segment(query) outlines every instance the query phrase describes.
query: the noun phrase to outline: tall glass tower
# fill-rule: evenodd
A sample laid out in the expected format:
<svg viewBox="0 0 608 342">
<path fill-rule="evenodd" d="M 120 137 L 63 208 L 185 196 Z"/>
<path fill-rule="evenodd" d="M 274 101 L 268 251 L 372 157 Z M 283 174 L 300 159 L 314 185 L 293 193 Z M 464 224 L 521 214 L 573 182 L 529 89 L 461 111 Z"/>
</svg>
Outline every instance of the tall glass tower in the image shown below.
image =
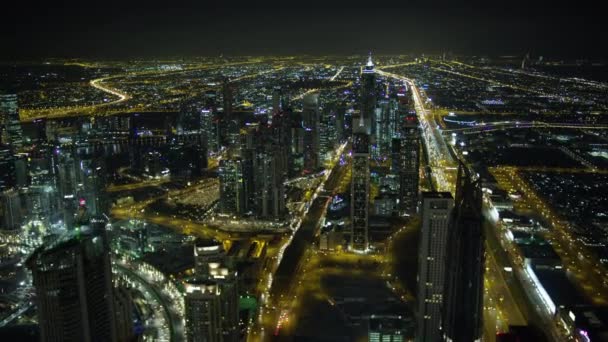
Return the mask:
<svg viewBox="0 0 608 342">
<path fill-rule="evenodd" d="M 422 194 L 422 224 L 418 256 L 417 313 L 417 320 L 418 332 L 416 341 L 435 342 L 439 340 L 439 330 L 441 318 L 441 308 L 442 304 L 446 270 L 445 259 L 449 225 L 454 200 L 450 192 L 427 192 Z"/>
<path fill-rule="evenodd" d="M 352 250 L 359 252 L 363 252 L 367 251 L 369 246 L 368 233 L 369 200 L 370 194 L 370 165 L 369 142 L 369 136 L 365 131 L 366 127 L 356 124 L 355 130 L 353 134 L 352 150 L 353 154 L 352 169 L 351 196 L 351 241 L 350 246 Z"/>
<path fill-rule="evenodd" d="M 458 171 L 455 204 L 449 230 L 446 260 L 447 275 L 444 293 L 444 303 L 442 311 L 442 337 L 444 341 L 459 342 L 481 341 L 482 331 L 484 256 L 484 236 L 482 224 L 482 195 L 480 179 L 473 180 L 469 170 L 465 165 L 461 164 Z"/>
</svg>

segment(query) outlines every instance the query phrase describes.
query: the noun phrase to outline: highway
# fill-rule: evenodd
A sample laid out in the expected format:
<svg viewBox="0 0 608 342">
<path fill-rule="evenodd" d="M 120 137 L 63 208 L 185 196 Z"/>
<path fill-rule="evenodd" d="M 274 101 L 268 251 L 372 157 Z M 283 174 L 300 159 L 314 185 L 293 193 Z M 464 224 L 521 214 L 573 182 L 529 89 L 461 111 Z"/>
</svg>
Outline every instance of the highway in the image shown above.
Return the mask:
<svg viewBox="0 0 608 342">
<path fill-rule="evenodd" d="M 515 129 L 522 128 L 520 129 L 535 128 L 556 128 L 579 129 L 593 129 L 591 130 L 599 129 L 601 130 L 608 129 L 608 126 L 602 125 L 593 125 L 569 123 L 558 123 L 535 121 L 501 121 L 503 122 L 480 123 L 475 123 L 470 126 L 460 128 L 442 129 L 442 133 L 460 132 L 464 134 L 482 133 L 510 129 Z"/>
<path fill-rule="evenodd" d="M 433 183 L 438 191 L 448 191 L 453 192 L 455 182 L 454 175 L 454 171 L 457 164 L 455 159 L 437 126 L 434 116 L 427 111 L 419 91 L 414 81 L 408 78 L 397 74 L 387 72 L 380 70 L 376 70 L 378 74 L 386 77 L 396 79 L 406 83 L 412 91 L 412 96 L 422 132 L 422 136 L 429 165 L 432 171 L 432 175 Z"/>
<path fill-rule="evenodd" d="M 274 265 L 270 266 L 265 272 L 266 279 L 262 280 L 265 286 L 262 295 L 261 306 L 258 318 L 247 337 L 247 341 L 263 341 L 272 339 L 270 332 L 281 326 L 283 320 L 287 318 L 284 310 L 290 305 L 289 299 L 293 292 L 293 288 L 297 280 L 298 270 L 302 267 L 301 263 L 316 237 L 317 230 L 331 198 L 327 194 L 333 192 L 333 187 L 340 183 L 336 180 L 344 176 L 343 170 L 348 167 L 339 163 L 340 158 L 347 150 L 348 143 L 344 143 L 336 151 L 334 160 L 330 163 L 330 169 L 325 172 L 323 180 L 316 189 L 310 201 L 304 207 L 300 223 L 296 229 L 283 244 L 277 256 L 273 261 Z"/>
<path fill-rule="evenodd" d="M 34 305 L 31 301 L 21 305 L 20 307 L 7 317 L 0 321 L 0 328 L 1 328 L 11 323 L 11 322 L 19 317 L 30 309 L 34 307 Z"/>
<path fill-rule="evenodd" d="M 161 340 L 167 340 L 162 338 L 164 336 L 168 337 L 168 341 L 175 342 L 184 341 L 184 333 L 183 320 L 177 312 L 178 311 L 173 305 L 173 301 L 154 285 L 149 283 L 146 279 L 135 270 L 130 269 L 135 265 L 130 265 L 120 262 L 115 262 L 113 267 L 118 273 L 125 277 L 133 283 L 137 284 L 147 301 L 154 304 L 157 308 L 161 308 L 163 317 L 159 322 L 162 329 L 159 330 L 161 336 Z M 168 333 L 161 331 L 168 328 Z M 155 328 L 160 328 L 156 324 Z"/>
<path fill-rule="evenodd" d="M 343 66 L 339 68 L 335 75 L 333 75 L 330 79 L 330 81 L 334 81 L 341 73 L 343 71 L 344 67 Z"/>
</svg>

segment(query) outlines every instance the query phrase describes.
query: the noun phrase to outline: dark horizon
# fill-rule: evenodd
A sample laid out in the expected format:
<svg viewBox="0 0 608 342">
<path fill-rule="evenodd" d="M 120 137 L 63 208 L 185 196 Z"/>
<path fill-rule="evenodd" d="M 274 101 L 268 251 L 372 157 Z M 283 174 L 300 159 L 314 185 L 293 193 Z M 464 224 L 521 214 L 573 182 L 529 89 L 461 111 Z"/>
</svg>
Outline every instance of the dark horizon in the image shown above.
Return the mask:
<svg viewBox="0 0 608 342">
<path fill-rule="evenodd" d="M 116 2 L 88 5 L 67 2 L 51 7 L 47 4 L 20 10 L 24 15 L 8 28 L 16 28 L 16 35 L 9 30 L 7 40 L 12 49 L 3 49 L 1 59 L 87 58 L 98 59 L 148 58 L 209 56 L 264 55 L 345 55 L 364 54 L 371 50 L 378 54 L 434 54 L 446 52 L 462 55 L 486 55 L 490 56 L 513 55 L 522 56 L 528 53 L 534 56 L 601 59 L 606 58 L 608 49 L 602 42 L 601 12 L 599 7 L 578 2 L 576 8 L 553 3 L 549 4 L 516 2 L 498 5 L 484 3 L 465 5 L 435 1 L 423 5 L 405 4 L 394 6 L 387 2 L 386 8 L 369 8 L 364 4 L 346 4 L 342 5 L 309 2 L 310 8 L 288 8 L 266 2 L 255 7 L 249 4 L 232 3 L 232 7 L 221 7 L 199 4 L 172 3 L 172 8 L 163 7 L 161 2 L 150 1 L 139 4 L 123 4 Z"/>
</svg>

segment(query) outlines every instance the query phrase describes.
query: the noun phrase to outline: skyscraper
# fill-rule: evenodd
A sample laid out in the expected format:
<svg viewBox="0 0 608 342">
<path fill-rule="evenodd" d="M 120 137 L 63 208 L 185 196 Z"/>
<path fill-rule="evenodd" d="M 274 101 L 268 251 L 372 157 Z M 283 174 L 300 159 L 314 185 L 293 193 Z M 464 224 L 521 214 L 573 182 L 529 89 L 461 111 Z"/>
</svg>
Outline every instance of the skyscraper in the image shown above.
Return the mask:
<svg viewBox="0 0 608 342">
<path fill-rule="evenodd" d="M 221 341 L 228 342 L 237 341 L 239 336 L 238 287 L 237 274 L 227 262 L 223 247 L 220 242 L 207 240 L 198 240 L 195 244 L 195 278 L 185 283 L 186 291 L 186 329 L 188 341 Z"/>
<path fill-rule="evenodd" d="M 435 342 L 439 340 L 439 330 L 441 318 L 441 310 L 446 272 L 445 263 L 445 254 L 448 241 L 448 232 L 451 213 L 454 203 L 452 195 L 448 192 L 428 192 L 422 194 L 422 224 L 418 256 L 417 313 L 418 328 L 417 341 Z"/>
<path fill-rule="evenodd" d="M 304 129 L 304 135 L 303 139 L 304 143 L 304 169 L 314 172 L 320 165 L 319 150 L 319 125 L 320 119 L 318 98 L 319 94 L 317 93 L 311 93 L 304 96 L 303 101 L 302 122 L 302 126 Z"/>
<path fill-rule="evenodd" d="M 219 287 L 215 282 L 202 280 L 186 282 L 185 287 L 185 297 L 184 301 L 185 307 L 185 326 L 186 340 L 189 342 L 222 342 L 220 293 L 221 292 Z"/>
<path fill-rule="evenodd" d="M 220 161 L 218 170 L 220 183 L 220 194 L 219 207 L 221 212 L 225 214 L 238 215 L 245 213 L 245 195 L 243 177 L 243 167 L 242 160 L 234 156 L 227 158 Z"/>
<path fill-rule="evenodd" d="M 374 113 L 376 105 L 375 76 L 374 64 L 370 52 L 367 62 L 362 71 L 361 78 L 361 92 L 360 96 L 361 100 L 361 104 L 360 111 L 363 124 L 366 128 L 366 134 L 371 135 L 375 130 Z"/>
<path fill-rule="evenodd" d="M 23 134 L 19 116 L 17 95 L 9 93 L 10 94 L 0 94 L 0 125 L 2 128 L 2 142 L 11 145 L 15 150 L 19 150 L 23 145 Z"/>
<path fill-rule="evenodd" d="M 463 342 L 480 341 L 482 333 L 483 297 L 484 249 L 484 235 L 482 225 L 482 196 L 480 179 L 473 180 L 469 170 L 465 165 L 461 164 L 458 170 L 455 201 L 449 231 L 446 253 L 446 264 L 447 276 L 445 286 L 442 313 L 442 337 L 444 341 Z"/>
<path fill-rule="evenodd" d="M 238 144 L 239 137 L 240 121 L 238 116 L 233 112 L 234 92 L 235 92 L 234 85 L 226 78 L 223 82 L 222 88 L 223 100 L 223 115 L 221 121 L 224 127 L 225 140 L 228 145 L 234 145 Z"/>
<path fill-rule="evenodd" d="M 9 145 L 0 143 L 0 191 L 2 191 L 13 188 L 16 184 L 16 180 L 15 159 L 12 149 Z"/>
<path fill-rule="evenodd" d="M 271 116 L 273 116 L 281 112 L 282 108 L 282 91 L 280 86 L 276 86 L 273 88 L 272 99 L 272 107 Z"/>
<path fill-rule="evenodd" d="M 368 223 L 370 192 L 370 167 L 369 144 L 369 136 L 366 132 L 366 127 L 356 123 L 354 129 L 352 147 L 353 158 L 352 165 L 351 200 L 351 237 L 350 246 L 352 250 L 362 252 L 367 251 L 369 245 L 368 234 Z"/>
<path fill-rule="evenodd" d="M 41 332 L 41 341 L 115 341 L 124 340 L 117 331 L 109 251 L 105 236 L 93 223 L 91 228 L 77 232 L 73 231 L 54 242 L 38 249 L 27 261 L 27 265 L 31 269 L 35 288 L 39 323 Z"/>
<path fill-rule="evenodd" d="M 218 130 L 214 114 L 210 109 L 202 109 L 200 118 L 201 122 L 200 124 L 201 134 L 205 137 L 204 141 L 206 146 L 209 151 L 215 152 L 219 150 L 219 137 Z"/>
<path fill-rule="evenodd" d="M 393 159 L 393 168 L 392 172 L 399 176 L 399 210 L 402 215 L 411 215 L 416 213 L 418 205 L 419 173 L 420 159 L 420 136 L 418 122 L 417 118 L 415 114 L 410 114 L 406 116 L 401 129 L 401 137 L 393 139 L 392 149 Z"/>
<path fill-rule="evenodd" d="M 285 164 L 282 160 L 281 150 L 276 146 L 268 144 L 257 149 L 255 153 L 254 165 L 254 205 L 256 217 L 277 219 L 283 217 L 286 212 L 285 200 L 284 181 L 285 172 L 284 168 Z"/>
<path fill-rule="evenodd" d="M 326 108 L 322 113 L 319 124 L 319 153 L 320 157 L 323 162 L 330 160 L 332 156 L 332 153 L 338 141 L 336 129 L 336 116 L 334 108 Z"/>
</svg>

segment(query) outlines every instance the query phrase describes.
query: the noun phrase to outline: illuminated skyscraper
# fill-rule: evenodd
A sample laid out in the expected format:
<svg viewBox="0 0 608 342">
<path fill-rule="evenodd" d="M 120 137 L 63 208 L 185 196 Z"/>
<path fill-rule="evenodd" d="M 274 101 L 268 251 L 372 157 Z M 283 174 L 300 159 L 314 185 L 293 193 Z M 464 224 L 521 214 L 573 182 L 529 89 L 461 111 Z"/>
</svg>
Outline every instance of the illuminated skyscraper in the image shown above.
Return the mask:
<svg viewBox="0 0 608 342">
<path fill-rule="evenodd" d="M 9 145 L 0 143 L 0 191 L 2 191 L 13 188 L 16 184 L 16 180 L 15 159 L 12 149 Z"/>
<path fill-rule="evenodd" d="M 0 223 L 4 229 L 16 229 L 20 228 L 23 221 L 23 213 L 20 196 L 18 191 L 14 189 L 9 189 L 4 191 L 0 192 Z"/>
<path fill-rule="evenodd" d="M 376 97 L 375 84 L 376 80 L 375 75 L 374 65 L 370 52 L 367 62 L 362 71 L 361 78 L 361 91 L 360 98 L 361 100 L 360 113 L 363 120 L 363 124 L 366 128 L 366 133 L 370 135 L 375 132 L 374 112 L 376 105 Z"/>
<path fill-rule="evenodd" d="M 219 150 L 219 136 L 218 127 L 215 121 L 215 116 L 213 112 L 209 109 L 202 109 L 200 118 L 201 122 L 200 124 L 201 132 L 204 136 L 207 149 L 211 151 L 215 152 Z"/>
<path fill-rule="evenodd" d="M 223 98 L 223 114 L 221 118 L 221 122 L 223 126 L 225 141 L 229 146 L 234 146 L 238 144 L 239 140 L 239 131 L 241 123 L 239 118 L 233 110 L 235 87 L 226 77 L 223 82 L 222 90 Z"/>
<path fill-rule="evenodd" d="M 117 327 L 109 250 L 105 236 L 96 223 L 92 223 L 90 228 L 81 230 L 77 233 L 74 231 L 52 243 L 40 248 L 28 259 L 27 264 L 31 270 L 36 293 L 37 309 L 42 341 L 124 341 L 126 336 L 119 336 Z"/>
<path fill-rule="evenodd" d="M 0 94 L 0 126 L 2 129 L 2 142 L 11 146 L 17 151 L 23 146 L 23 134 L 19 116 L 17 94 Z"/>
<path fill-rule="evenodd" d="M 286 213 L 284 184 L 286 172 L 284 168 L 286 164 L 283 160 L 284 158 L 279 147 L 268 144 L 260 147 L 255 152 L 255 157 L 253 162 L 254 190 L 254 207 L 256 216 L 260 218 L 270 218 L 275 219 L 282 218 Z"/>
<path fill-rule="evenodd" d="M 186 282 L 186 296 L 185 300 L 186 308 L 186 329 L 188 341 L 210 341 L 237 342 L 239 336 L 238 287 L 237 274 L 227 262 L 222 244 L 216 241 L 204 240 L 198 240 L 195 244 L 195 279 Z"/>
<path fill-rule="evenodd" d="M 351 226 L 352 224 L 350 246 L 353 250 L 361 252 L 367 251 L 369 245 L 368 234 L 368 223 L 370 192 L 370 166 L 369 143 L 369 136 L 366 132 L 366 127 L 361 125 L 360 123 L 356 123 L 354 129 L 352 147 L 353 160 L 352 165 L 351 200 Z"/>
<path fill-rule="evenodd" d="M 320 166 L 319 149 L 319 125 L 320 119 L 318 98 L 319 94 L 317 92 L 305 95 L 303 101 L 302 122 L 302 126 L 304 129 L 304 135 L 303 139 L 304 145 L 304 168 L 312 172 L 316 170 Z"/>
<path fill-rule="evenodd" d="M 422 194 L 422 225 L 418 256 L 417 313 L 417 324 L 418 330 L 417 341 L 438 342 L 440 335 L 441 307 L 443 299 L 443 295 L 446 272 L 445 263 L 445 254 L 448 241 L 448 230 L 454 201 L 450 192 L 430 192 Z"/>
<path fill-rule="evenodd" d="M 273 88 L 272 99 L 272 110 L 270 115 L 272 116 L 276 115 L 281 112 L 283 108 L 282 103 L 282 94 L 281 87 L 277 86 Z"/>
<path fill-rule="evenodd" d="M 233 156 L 227 158 L 220 161 L 218 170 L 220 183 L 220 192 L 219 209 L 223 214 L 238 215 L 245 213 L 246 205 L 245 191 L 243 177 L 243 164 L 241 158 Z"/>
<path fill-rule="evenodd" d="M 334 108 L 324 110 L 321 116 L 319 126 L 319 144 L 320 150 L 319 154 L 322 162 L 330 160 L 333 151 L 338 141 L 336 129 L 336 116 Z"/>
<path fill-rule="evenodd" d="M 444 293 L 442 313 L 442 337 L 444 341 L 462 342 L 481 341 L 482 331 L 483 302 L 484 248 L 484 234 L 482 224 L 482 202 L 481 179 L 473 180 L 469 169 L 462 163 L 459 167 L 456 188 L 456 196 L 449 231 L 446 253 L 446 266 L 447 274 Z"/>
<path fill-rule="evenodd" d="M 186 291 L 184 300 L 185 308 L 185 326 L 186 340 L 189 342 L 222 342 L 221 313 L 221 308 L 220 299 L 221 291 L 219 287 L 215 282 L 202 280 L 198 280 L 187 282 L 184 286 Z"/>
<path fill-rule="evenodd" d="M 418 205 L 419 175 L 420 157 L 420 136 L 418 122 L 417 118 L 415 114 L 410 114 L 406 116 L 401 129 L 401 137 L 393 139 L 392 150 L 393 168 L 392 172 L 399 176 L 399 210 L 402 215 L 411 215 L 416 213 Z"/>
</svg>

